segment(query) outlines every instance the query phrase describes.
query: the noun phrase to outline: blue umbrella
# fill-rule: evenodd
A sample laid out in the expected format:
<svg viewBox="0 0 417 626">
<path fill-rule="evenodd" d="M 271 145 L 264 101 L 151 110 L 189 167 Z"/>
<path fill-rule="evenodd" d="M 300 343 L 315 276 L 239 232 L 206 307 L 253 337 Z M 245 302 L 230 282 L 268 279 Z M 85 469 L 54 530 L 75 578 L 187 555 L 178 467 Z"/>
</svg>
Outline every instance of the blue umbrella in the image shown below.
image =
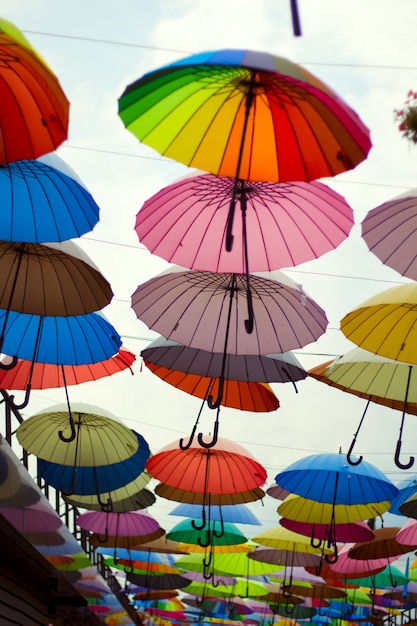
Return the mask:
<svg viewBox="0 0 417 626">
<path fill-rule="evenodd" d="M 399 489 L 377 468 L 368 462 L 363 461 L 358 465 L 350 465 L 342 453 L 324 453 L 311 455 L 298 460 L 289 466 L 274 478 L 278 486 L 290 492 L 311 500 L 334 505 L 341 504 L 347 505 L 375 503 L 390 500 L 396 497 Z"/>
<path fill-rule="evenodd" d="M 397 486 L 399 490 L 398 494 L 391 502 L 389 512 L 396 515 L 408 516 L 401 512 L 400 508 L 402 504 L 412 496 L 417 493 L 417 476 L 409 477 L 400 482 Z"/>
<path fill-rule="evenodd" d="M 39 473 L 48 484 L 66 493 L 81 495 L 93 495 L 113 491 L 127 484 L 135 479 L 144 471 L 146 462 L 150 455 L 150 450 L 148 444 L 143 436 L 133 431 L 138 439 L 138 449 L 133 455 L 125 460 L 114 464 L 95 466 L 82 466 L 77 464 L 69 465 L 63 465 L 38 458 Z"/>
<path fill-rule="evenodd" d="M 210 519 L 213 521 L 218 521 L 255 525 L 261 525 L 261 523 L 248 507 L 243 504 L 238 504 L 234 505 L 210 505 Z M 181 516 L 196 519 L 202 519 L 202 509 L 200 505 L 181 503 L 168 514 L 172 515 Z"/>
<path fill-rule="evenodd" d="M 38 243 L 62 241 L 78 237 L 92 230 L 99 219 L 99 208 L 91 195 L 81 183 L 60 169 L 60 158 L 55 156 L 57 167 L 36 160 L 26 160 L 0 165 L 0 188 L 1 206 L 0 239 L 8 241 Z M 51 164 L 55 164 L 55 159 L 50 159 Z"/>
</svg>

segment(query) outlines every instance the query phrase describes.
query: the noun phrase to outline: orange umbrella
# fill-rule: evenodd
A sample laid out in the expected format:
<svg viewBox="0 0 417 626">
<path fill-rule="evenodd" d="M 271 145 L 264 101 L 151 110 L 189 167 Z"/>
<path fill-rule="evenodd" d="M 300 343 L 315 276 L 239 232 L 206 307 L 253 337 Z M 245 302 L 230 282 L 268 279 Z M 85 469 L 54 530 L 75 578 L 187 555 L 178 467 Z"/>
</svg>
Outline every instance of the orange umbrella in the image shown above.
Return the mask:
<svg viewBox="0 0 417 626">
<path fill-rule="evenodd" d="M 279 408 L 279 402 L 272 389 L 267 383 L 230 380 L 224 380 L 224 390 L 221 404 L 228 407 L 246 411 L 259 412 L 266 412 L 273 411 Z M 193 374 L 189 374 L 176 370 L 153 364 L 145 359 L 144 363 L 150 370 L 164 381 L 185 392 L 205 400 L 210 394 L 213 398 L 218 396 L 219 378 L 215 378 Z"/>
<path fill-rule="evenodd" d="M 54 151 L 67 137 L 69 114 L 69 103 L 56 77 L 46 63 L 18 28 L 8 21 L 0 18 L 0 54 L 1 58 L 0 77 L 2 96 L 2 103 L 0 119 L 0 162 L 5 163 L 27 159 L 35 159 L 44 154 Z"/>
</svg>

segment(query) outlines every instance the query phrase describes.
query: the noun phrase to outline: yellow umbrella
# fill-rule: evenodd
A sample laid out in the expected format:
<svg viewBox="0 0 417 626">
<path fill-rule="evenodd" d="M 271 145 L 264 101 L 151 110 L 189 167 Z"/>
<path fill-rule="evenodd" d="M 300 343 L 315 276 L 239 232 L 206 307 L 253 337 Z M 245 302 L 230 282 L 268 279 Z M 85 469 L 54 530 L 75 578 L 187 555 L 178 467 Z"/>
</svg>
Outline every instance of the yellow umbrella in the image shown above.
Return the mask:
<svg viewBox="0 0 417 626">
<path fill-rule="evenodd" d="M 372 518 L 383 515 L 390 507 L 391 503 L 389 500 L 381 502 L 362 505 L 343 505 L 339 504 L 335 505 L 318 502 L 313 500 L 309 500 L 291 493 L 277 508 L 278 515 L 292 520 L 305 521 L 316 524 L 329 524 L 332 518 L 332 511 L 334 515 L 335 524 L 347 523 L 366 520 Z"/>
<path fill-rule="evenodd" d="M 253 541 L 264 546 L 291 552 L 299 552 L 311 554 L 332 554 L 334 551 L 323 546 L 316 548 L 311 545 L 311 539 L 307 536 L 296 533 L 287 529 L 282 526 L 276 526 L 266 530 L 252 538 Z"/>
<path fill-rule="evenodd" d="M 195 595 L 210 597 L 230 597 L 234 596 L 247 597 L 258 597 L 266 595 L 268 592 L 265 585 L 256 581 L 250 580 L 243 578 L 237 578 L 235 585 L 223 585 L 219 584 L 216 586 L 206 583 L 202 583 L 194 581 L 189 585 L 183 588 L 182 591 Z"/>
<path fill-rule="evenodd" d="M 417 283 L 413 282 L 388 289 L 365 301 L 361 305 L 344 316 L 340 323 L 341 330 L 349 340 L 366 350 L 388 358 L 409 363 L 413 365 L 417 365 L 417 353 L 415 349 L 417 338 Z"/>
<path fill-rule="evenodd" d="M 119 510 L 119 503 L 126 501 L 127 506 L 130 499 L 136 500 L 140 499 L 142 491 L 151 480 L 151 476 L 145 471 L 133 481 L 117 489 L 110 492 L 104 492 L 100 494 L 100 499 L 106 501 L 111 500 L 114 512 L 122 512 L 125 509 Z M 97 494 L 84 496 L 76 494 L 65 495 L 65 500 L 71 504 L 79 508 L 84 508 L 90 510 L 101 510 L 101 506 L 99 502 Z M 134 508 L 129 508 L 125 510 L 134 510 Z"/>
</svg>

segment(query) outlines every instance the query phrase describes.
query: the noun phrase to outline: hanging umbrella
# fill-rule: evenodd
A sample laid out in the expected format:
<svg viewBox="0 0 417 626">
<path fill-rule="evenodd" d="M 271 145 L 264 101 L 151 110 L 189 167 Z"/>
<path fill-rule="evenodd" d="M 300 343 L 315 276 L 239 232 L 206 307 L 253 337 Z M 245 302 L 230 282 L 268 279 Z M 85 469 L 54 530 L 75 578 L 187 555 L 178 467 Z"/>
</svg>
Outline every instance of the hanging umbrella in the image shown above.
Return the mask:
<svg viewBox="0 0 417 626">
<path fill-rule="evenodd" d="M 412 506 L 407 506 L 412 503 L 413 495 L 417 494 L 417 475 L 405 479 L 399 483 L 397 485 L 399 491 L 397 497 L 392 500 L 389 512 L 398 515 L 403 515 L 409 517 L 415 517 L 412 514 Z"/>
<path fill-rule="evenodd" d="M 399 506 L 399 510 L 400 514 L 416 519 L 417 519 L 417 494 L 410 497 L 404 502 Z"/>
<path fill-rule="evenodd" d="M 318 368 L 308 373 L 323 382 L 364 398 L 368 400 L 347 455 L 348 462 L 353 465 L 361 463 L 363 457 L 353 460 L 351 455 L 358 435 L 370 403 L 373 402 L 402 411 L 402 416 L 399 439 L 400 441 L 404 424 L 405 413 L 417 414 L 417 396 L 415 392 L 415 382 L 417 374 L 417 369 L 411 364 L 378 355 L 358 347 L 351 350 L 346 354 L 326 364 L 325 370 Z M 395 463 L 402 465 L 398 458 L 401 445 L 397 443 L 395 458 Z"/>
<path fill-rule="evenodd" d="M 203 547 L 221 545 L 233 545 L 246 543 L 247 539 L 239 529 L 232 522 L 223 522 L 221 525 L 217 522 L 209 518 L 208 522 L 202 531 L 200 528 L 201 524 L 197 524 L 194 520 L 190 519 L 183 520 L 174 526 L 165 536 L 169 539 L 179 542 L 191 544 L 197 544 Z"/>
<path fill-rule="evenodd" d="M 119 114 L 124 124 L 139 140 L 152 147 L 165 156 L 197 168 L 222 176 L 232 176 L 238 179 L 279 181 L 298 180 L 311 180 L 334 175 L 354 167 L 365 158 L 371 146 L 367 130 L 355 113 L 329 88 L 303 68 L 286 59 L 265 53 L 247 50 L 219 50 L 200 53 L 183 59 L 149 73 L 127 87 L 119 100 Z"/>
<path fill-rule="evenodd" d="M 133 584 L 155 590 L 181 589 L 187 586 L 190 582 L 187 578 L 180 574 L 141 574 L 127 573 L 127 580 Z"/>
<path fill-rule="evenodd" d="M 152 477 L 145 471 L 129 483 L 115 490 L 92 495 L 63 494 L 65 498 L 69 503 L 78 508 L 84 508 L 90 510 L 102 510 L 102 501 L 111 501 L 114 512 L 122 512 L 144 508 L 140 506 L 143 495 L 143 491 L 150 481 Z M 145 503 L 149 501 L 149 497 L 145 493 Z M 156 500 L 152 497 L 150 501 L 152 503 Z"/>
<path fill-rule="evenodd" d="M 289 530 L 281 526 L 275 526 L 265 530 L 252 538 L 252 541 L 260 545 L 289 552 L 295 552 L 320 555 L 323 549 L 325 554 L 332 554 L 332 549 L 325 547 L 313 547 L 308 537 Z M 254 558 L 254 551 L 249 558 Z"/>
<path fill-rule="evenodd" d="M 211 505 L 209 512 L 210 518 L 212 521 L 229 522 L 240 524 L 261 525 L 259 520 L 249 508 L 243 504 L 236 504 L 234 505 Z M 179 503 L 169 514 L 197 519 L 201 519 L 201 507 L 197 505 L 183 503 Z"/>
<path fill-rule="evenodd" d="M 137 592 L 133 594 L 133 599 L 138 601 L 155 599 L 174 598 L 179 595 L 177 589 L 167 590 L 152 590 L 148 589 L 141 592 Z"/>
<path fill-rule="evenodd" d="M 224 554 L 216 554 L 212 566 L 214 574 L 224 574 L 249 578 L 252 578 L 258 576 L 271 575 L 282 569 L 282 567 L 274 564 L 256 560 L 249 558 L 252 551 L 248 553 Z"/>
<path fill-rule="evenodd" d="M 407 547 L 413 546 L 409 550 L 417 549 L 417 521 L 414 519 L 408 519 L 404 525 L 397 533 L 395 538 L 396 542 Z"/>
<path fill-rule="evenodd" d="M 63 526 L 62 521 L 58 515 L 52 510 L 40 504 L 22 508 L 10 507 L 1 507 L 0 514 L 8 520 L 19 532 L 24 533 L 28 532 L 33 533 L 54 531 Z"/>
<path fill-rule="evenodd" d="M 179 449 L 177 442 L 167 445 L 148 459 L 146 466 L 147 471 L 156 479 L 173 488 L 203 494 L 231 494 L 255 489 L 264 483 L 266 478 L 266 472 L 262 465 L 241 445 L 223 438 L 219 438 L 215 447 L 208 449 L 202 448 L 197 444 L 193 444 L 186 450 Z"/>
<path fill-rule="evenodd" d="M 367 587 L 375 589 L 384 588 L 395 586 L 395 587 L 405 585 L 408 581 L 408 577 L 403 574 L 400 569 L 390 564 L 384 570 L 368 576 L 356 578 L 351 581 L 362 587 Z"/>
<path fill-rule="evenodd" d="M 143 545 L 153 541 L 159 539 L 165 535 L 164 529 L 160 528 L 149 534 L 143 534 L 134 536 L 110 535 L 106 536 L 95 533 L 90 534 L 89 540 L 91 545 L 95 547 L 106 547 L 111 548 L 114 550 L 118 548 L 124 548 L 129 550 L 141 548 Z M 102 510 L 101 512 L 107 513 Z"/>
<path fill-rule="evenodd" d="M 307 522 L 317 524 L 331 524 L 333 519 L 333 524 L 346 524 L 365 520 L 379 516 L 380 518 L 390 508 L 390 499 L 382 502 L 354 505 L 332 504 L 328 504 L 290 494 L 279 506 L 277 510 L 279 515 L 285 518 L 295 521 Z"/>
<path fill-rule="evenodd" d="M 148 572 L 154 574 L 180 573 L 180 570 L 174 566 L 156 562 L 140 561 L 131 558 L 127 559 L 113 558 L 106 558 L 104 561 L 107 566 L 111 568 L 115 568 L 127 572 L 142 574 L 146 574 Z"/>
<path fill-rule="evenodd" d="M 292 382 L 295 386 L 295 382 L 306 378 L 307 373 L 296 357 L 290 351 L 282 354 L 252 355 L 234 355 L 226 352 L 224 367 L 222 354 L 188 347 L 165 338 L 159 337 L 142 350 L 141 355 L 149 368 L 149 364 L 188 373 L 213 378 L 220 378 L 223 369 L 225 380 L 252 382 Z"/>
<path fill-rule="evenodd" d="M 224 386 L 223 396 L 221 400 L 221 405 L 234 409 L 256 412 L 269 412 L 279 409 L 279 402 L 273 391 L 269 385 L 265 383 L 238 381 L 229 380 L 225 379 Z M 216 398 L 219 394 L 219 379 L 211 378 L 193 374 L 187 374 L 174 369 L 170 369 L 155 365 L 145 360 L 144 363 L 151 371 L 164 381 L 181 390 L 205 400 L 210 395 Z"/>
<path fill-rule="evenodd" d="M 0 293 L 0 308 L 17 312 L 53 316 L 80 315 L 100 310 L 110 303 L 113 294 L 109 285 L 90 259 L 77 244 L 71 241 L 45 244 L 0 241 L 0 266 L 1 270 Z"/>
<path fill-rule="evenodd" d="M 154 489 L 155 494 L 166 499 L 189 504 L 200 505 L 206 507 L 216 505 L 224 506 L 225 505 L 232 505 L 253 502 L 261 499 L 265 496 L 265 492 L 259 488 L 252 489 L 235 493 L 226 493 L 224 494 L 210 493 L 210 499 L 207 494 L 193 491 L 189 491 L 173 487 L 159 482 Z M 202 511 L 200 516 L 203 517 Z"/>
<path fill-rule="evenodd" d="M 349 542 L 368 541 L 374 537 L 374 533 L 365 522 L 358 521 L 344 524 L 334 524 L 333 530 L 335 534 L 334 538 L 336 542 Z M 309 537 L 313 536 L 319 540 L 326 541 L 329 537 L 332 529 L 329 524 L 316 524 L 312 522 L 305 522 L 297 520 L 292 520 L 282 517 L 279 521 L 282 526 L 292 531 Z"/>
<path fill-rule="evenodd" d="M 274 279 L 252 274 L 250 288 L 253 299 L 253 315 L 255 326 L 253 333 L 239 332 L 248 313 L 247 287 L 243 276 L 235 274 L 217 274 L 206 272 L 184 270 L 178 267 L 174 267 L 140 285 L 132 295 L 132 307 L 138 318 L 150 328 L 170 339 L 192 348 L 227 354 L 267 354 L 286 351 L 302 347 L 316 340 L 326 330 L 327 320 L 323 310 L 292 281 L 281 272 L 274 272 Z"/>
<path fill-rule="evenodd" d="M 207 597 L 216 597 L 230 598 L 235 596 L 246 597 L 257 597 L 266 595 L 268 593 L 265 584 L 252 580 L 248 580 L 244 578 L 237 578 L 237 582 L 233 585 L 229 586 L 220 584 L 216 587 L 209 583 L 204 583 L 192 582 L 183 589 L 185 593 Z"/>
<path fill-rule="evenodd" d="M 154 254 L 170 262 L 187 268 L 215 272 L 234 272 L 239 273 L 267 271 L 294 266 L 313 259 L 337 247 L 348 235 L 353 225 L 353 211 L 341 196 L 320 182 L 276 183 L 240 181 L 236 191 L 233 178 L 221 177 L 206 173 L 184 177 L 162 189 L 144 203 L 136 217 L 135 230 L 141 242 Z M 233 195 L 240 208 L 238 230 L 243 236 L 235 237 L 232 251 L 227 251 L 224 246 L 228 214 Z"/>
<path fill-rule="evenodd" d="M 92 495 L 115 490 L 137 478 L 144 470 L 146 462 L 150 455 L 149 445 L 142 435 L 133 431 L 137 439 L 137 451 L 127 458 L 119 462 L 101 465 L 94 464 L 82 465 L 75 459 L 73 464 L 69 465 L 51 462 L 41 458 L 38 462 L 39 472 L 45 482 L 58 490 L 79 495 Z"/>
<path fill-rule="evenodd" d="M 397 541 L 397 536 L 401 529 L 398 527 L 384 527 L 374 530 L 375 535 L 373 539 L 367 542 L 356 543 L 349 551 L 349 556 L 351 559 L 364 560 L 397 558 L 401 555 L 416 549 L 417 545 L 414 540 L 410 545 Z"/>
<path fill-rule="evenodd" d="M 16 432 L 19 443 L 26 451 L 50 462 L 68 464 L 74 463 L 74 458 L 80 464 L 93 466 L 119 462 L 128 458 L 138 450 L 138 439 L 134 432 L 127 427 L 117 418 L 101 408 L 81 403 L 77 403 L 72 406 L 70 414 L 66 405 L 57 405 L 46 411 L 40 412 L 25 420 L 18 428 Z"/>
<path fill-rule="evenodd" d="M 79 237 L 92 230 L 99 220 L 99 208 L 91 194 L 79 181 L 47 163 L 31 160 L 22 160 L 0 166 L 0 192 L 2 199 L 2 218 L 0 226 L 0 239 L 8 241 L 37 243 L 61 241 Z"/>
<path fill-rule="evenodd" d="M 417 280 L 417 260 L 414 253 L 416 240 L 417 208 L 416 198 L 417 194 L 417 189 L 413 188 L 385 202 L 369 211 L 361 224 L 362 236 L 371 252 L 377 256 L 384 264 L 413 280 Z"/>
<path fill-rule="evenodd" d="M 33 159 L 41 155 L 55 150 L 67 137 L 69 114 L 69 103 L 55 75 L 19 29 L 10 22 L 2 18 L 0 22 L 0 53 L 2 61 L 0 73 L 2 96 L 2 105 L 0 115 L 0 163 L 6 163 L 23 159 Z"/>
<path fill-rule="evenodd" d="M 344 578 L 349 579 L 353 578 L 355 579 L 374 574 L 385 569 L 388 564 L 396 560 L 399 556 L 388 556 L 390 557 L 381 556 L 373 558 L 361 559 L 355 559 L 350 556 L 350 551 L 354 546 L 362 544 L 346 544 L 339 549 L 337 561 L 328 564 L 328 571 L 338 576 L 342 574 Z M 365 543 L 370 543 L 375 540 Z"/>
</svg>

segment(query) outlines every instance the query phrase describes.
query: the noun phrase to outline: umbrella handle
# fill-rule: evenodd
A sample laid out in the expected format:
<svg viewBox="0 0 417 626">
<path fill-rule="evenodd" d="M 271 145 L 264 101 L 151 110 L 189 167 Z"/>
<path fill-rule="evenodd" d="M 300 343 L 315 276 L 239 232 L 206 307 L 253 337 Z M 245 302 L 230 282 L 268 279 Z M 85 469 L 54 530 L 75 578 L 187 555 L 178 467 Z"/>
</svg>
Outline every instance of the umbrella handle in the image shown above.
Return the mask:
<svg viewBox="0 0 417 626">
<path fill-rule="evenodd" d="M 12 357 L 12 361 L 10 363 L 6 364 L 2 361 L 0 361 L 0 370 L 10 370 L 17 366 L 18 361 L 18 357 L 16 355 Z"/>
<path fill-rule="evenodd" d="M 197 520 L 192 519 L 191 522 L 192 527 L 196 530 L 203 530 L 205 527 L 207 522 L 206 517 L 206 513 L 205 508 L 203 505 L 202 512 L 202 516 L 201 518 L 202 520 L 201 524 L 199 524 L 195 521 Z"/>
<path fill-rule="evenodd" d="M 74 420 L 71 414 L 70 413 L 69 419 L 69 423 L 71 431 L 71 433 L 69 437 L 65 437 L 62 430 L 61 429 L 58 433 L 59 438 L 63 441 L 68 443 L 74 441 L 76 437 L 76 432 Z"/>
<path fill-rule="evenodd" d="M 31 389 L 31 383 L 28 383 L 26 387 L 25 395 L 23 400 L 24 401 L 19 404 L 15 403 L 14 398 L 16 397 L 12 394 L 9 398 L 10 405 L 11 405 L 13 409 L 19 410 L 24 408 L 28 405 L 30 397 Z"/>
<path fill-rule="evenodd" d="M 347 461 L 350 465 L 354 466 L 358 465 L 362 462 L 363 458 L 363 456 L 362 455 L 358 457 L 358 459 L 354 461 L 351 456 L 356 442 L 356 435 L 355 435 L 352 441 L 346 456 Z"/>
<path fill-rule="evenodd" d="M 283 584 L 281 586 L 281 592 L 284 598 L 290 598 L 292 594 L 291 587 L 291 585 L 287 585 Z"/>
<path fill-rule="evenodd" d="M 335 542 L 334 545 L 335 550 L 334 555 L 325 555 L 325 557 L 324 557 L 327 563 L 332 564 L 336 563 L 338 560 L 338 552 L 337 545 Z"/>
<path fill-rule="evenodd" d="M 320 540 L 320 539 L 316 541 L 314 535 L 314 530 L 310 539 L 310 543 L 311 547 L 319 549 L 322 545 L 322 540 Z"/>
<path fill-rule="evenodd" d="M 214 423 L 213 432 L 213 436 L 211 440 L 212 441 L 206 442 L 203 440 L 203 434 L 201 433 L 198 434 L 198 442 L 201 447 L 206 448 L 210 448 L 215 446 L 218 440 L 218 436 L 219 424 L 218 418 L 217 417 Z"/>
<path fill-rule="evenodd" d="M 102 536 L 96 533 L 96 539 L 98 542 L 103 544 L 107 542 L 109 535 L 108 531 L 108 527 L 106 525 L 105 534 L 106 535 Z"/>
<path fill-rule="evenodd" d="M 244 320 L 245 327 L 247 334 L 251 334 L 253 332 L 254 324 L 254 313 L 253 308 L 252 293 L 250 289 L 250 287 L 248 287 L 247 292 L 247 301 L 248 315 L 248 319 Z"/>
<path fill-rule="evenodd" d="M 293 30 L 293 34 L 296 36 L 301 36 L 301 28 L 299 15 L 297 3 L 297 0 L 290 0 L 291 11 Z"/>
<path fill-rule="evenodd" d="M 102 511 L 106 513 L 110 513 L 113 512 L 113 504 L 111 499 L 109 498 L 108 498 L 106 503 L 101 500 L 100 493 L 97 492 L 96 495 L 97 495 L 97 499 Z"/>
<path fill-rule="evenodd" d="M 214 409 L 219 408 L 220 405 L 223 398 L 224 390 L 224 385 L 225 379 L 223 373 L 222 374 L 219 378 L 217 399 L 213 402 L 213 396 L 210 394 L 207 399 L 207 403 L 210 409 Z"/>
<path fill-rule="evenodd" d="M 206 532 L 207 538 L 206 536 L 206 541 L 202 541 L 201 537 L 199 536 L 197 540 L 199 546 L 205 548 L 210 546 L 211 544 L 211 533 L 209 529 L 207 529 Z"/>
<path fill-rule="evenodd" d="M 190 448 L 193 442 L 198 422 L 197 421 L 194 425 L 189 438 L 188 442 L 184 445 L 184 438 L 179 439 L 179 448 L 182 450 L 186 450 Z"/>
<path fill-rule="evenodd" d="M 401 452 L 402 441 L 400 438 L 397 442 L 395 454 L 394 459 L 396 466 L 400 468 L 401 469 L 407 469 L 411 468 L 414 464 L 415 458 L 412 456 L 410 456 L 408 463 L 403 463 L 401 462 L 399 457 Z"/>
</svg>

